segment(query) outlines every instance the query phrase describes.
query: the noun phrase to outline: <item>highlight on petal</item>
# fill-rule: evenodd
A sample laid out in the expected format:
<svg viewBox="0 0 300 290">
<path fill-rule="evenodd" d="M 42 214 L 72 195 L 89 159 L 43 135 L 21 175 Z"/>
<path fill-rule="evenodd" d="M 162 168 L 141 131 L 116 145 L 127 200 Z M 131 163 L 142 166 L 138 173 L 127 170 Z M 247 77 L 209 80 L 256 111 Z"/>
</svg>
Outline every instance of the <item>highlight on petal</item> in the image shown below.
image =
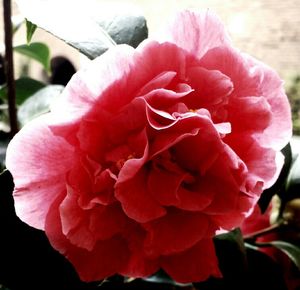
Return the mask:
<svg viewBox="0 0 300 290">
<path fill-rule="evenodd" d="M 74 156 L 74 148 L 67 143 L 64 139 L 53 135 L 47 124 L 48 116 L 44 116 L 34 120 L 24 127 L 13 139 L 9 144 L 7 151 L 6 165 L 12 174 L 14 179 L 15 187 L 14 191 L 15 207 L 17 215 L 24 221 L 32 226 L 40 229 L 44 229 L 45 219 L 50 206 L 57 196 L 66 189 L 66 174 L 72 167 L 76 158 Z"/>
<path fill-rule="evenodd" d="M 223 24 L 215 14 L 209 10 L 199 12 L 188 10 L 180 11 L 170 24 L 168 28 L 159 38 L 162 41 L 169 41 L 184 49 L 195 56 L 199 59 L 208 51 L 216 47 L 230 45 L 230 40 Z"/>
</svg>

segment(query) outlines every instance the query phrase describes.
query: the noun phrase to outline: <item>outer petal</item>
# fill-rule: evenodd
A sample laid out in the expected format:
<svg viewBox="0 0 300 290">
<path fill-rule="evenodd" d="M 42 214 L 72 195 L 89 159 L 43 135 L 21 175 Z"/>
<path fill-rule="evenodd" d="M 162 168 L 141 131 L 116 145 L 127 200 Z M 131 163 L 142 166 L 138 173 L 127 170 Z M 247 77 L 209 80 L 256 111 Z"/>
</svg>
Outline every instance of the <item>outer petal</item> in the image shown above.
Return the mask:
<svg viewBox="0 0 300 290">
<path fill-rule="evenodd" d="M 226 75 L 230 77 L 234 85 L 234 90 L 233 94 L 229 100 L 229 105 L 231 105 L 230 101 L 236 98 L 240 98 L 252 96 L 261 97 L 265 98 L 269 105 L 272 116 L 269 126 L 265 129 L 263 133 L 259 132 L 256 136 L 261 144 L 267 147 L 271 147 L 279 151 L 290 139 L 292 132 L 292 128 L 290 108 L 287 98 L 283 90 L 282 82 L 276 72 L 272 69 L 249 56 L 241 54 L 233 48 L 224 46 L 209 51 L 201 60 L 201 64 L 208 69 L 217 69 Z M 228 121 L 232 122 L 234 129 L 234 123 L 240 121 L 229 116 Z M 238 110 L 237 106 L 233 105 L 233 109 Z M 241 112 L 245 110 L 240 105 Z"/>
<path fill-rule="evenodd" d="M 200 58 L 209 50 L 215 47 L 226 45 L 230 45 L 230 40 L 226 32 L 223 24 L 215 14 L 208 10 L 205 12 L 199 13 L 188 10 L 186 10 L 179 13 L 170 24 L 164 35 L 160 36 L 162 41 L 169 41 L 174 43 L 187 51 Z"/>
<path fill-rule="evenodd" d="M 59 193 L 65 190 L 65 186 L 66 172 L 72 168 L 74 160 L 74 149 L 62 138 L 53 135 L 47 125 L 48 120 L 48 116 L 43 116 L 33 121 L 24 127 L 13 139 L 10 143 L 7 150 L 6 166 L 11 172 L 14 178 L 15 188 L 14 192 L 15 206 L 17 214 L 21 219 L 32 226 L 40 229 L 44 229 L 45 219 L 50 206 Z"/>
<path fill-rule="evenodd" d="M 261 142 L 263 142 L 265 146 L 269 146 L 277 150 L 282 149 L 288 142 L 292 136 L 292 132 L 291 111 L 288 99 L 284 92 L 283 86 L 283 82 L 280 78 L 278 74 L 271 68 L 257 60 L 249 56 L 244 55 L 248 60 L 249 63 L 251 63 L 251 69 L 254 76 L 258 77 L 261 81 L 259 87 L 261 93 L 267 100 L 270 105 L 273 119 L 271 125 L 265 130 L 263 134 L 260 138 Z"/>
<path fill-rule="evenodd" d="M 203 281 L 207 279 L 211 276 L 218 277 L 223 277 L 218 267 L 218 261 L 216 256 L 214 247 L 212 239 L 204 239 L 199 242 L 193 247 L 185 252 L 170 256 L 168 256 L 162 259 L 162 268 L 174 279 L 178 282 L 184 283 L 188 283 L 192 281 L 197 282 Z"/>
<path fill-rule="evenodd" d="M 101 102 L 104 110 L 108 105 L 110 108 L 109 101 L 117 110 L 120 105 L 126 103 L 126 98 L 121 94 L 116 94 L 113 101 L 107 100 L 108 95 L 111 88 L 115 91 L 124 84 L 125 77 L 131 69 L 134 51 L 134 49 L 126 45 L 118 45 L 105 53 L 87 65 L 86 68 L 79 71 L 74 75 L 64 90 L 60 99 L 52 109 L 52 112 L 58 116 L 60 121 L 71 119 L 76 119 L 80 117 L 90 110 L 94 106 L 96 102 Z M 123 97 L 123 101 L 119 99 Z"/>
<path fill-rule="evenodd" d="M 59 206 L 63 199 L 63 195 L 58 197 L 52 205 L 47 216 L 45 230 L 51 244 L 57 250 L 68 258 L 76 269 L 80 277 L 84 281 L 95 281 L 103 279 L 116 273 L 121 271 L 121 270 L 127 263 L 129 255 L 126 242 L 118 236 L 116 236 L 109 240 L 97 242 L 94 248 L 90 251 L 74 246 L 66 239 L 62 232 L 61 223 L 59 213 Z"/>
<path fill-rule="evenodd" d="M 123 275 L 129 277 L 146 277 L 156 272 L 159 268 L 159 259 L 151 259 L 147 257 L 144 251 L 143 247 L 145 236 L 145 232 L 139 225 L 131 223 L 126 229 L 124 235 L 128 240 L 129 247 L 130 251 L 130 256 L 128 262 L 125 266 L 121 273 Z"/>
<path fill-rule="evenodd" d="M 145 241 L 145 250 L 149 256 L 155 257 L 161 255 L 167 255 L 183 251 L 191 247 L 204 238 L 213 234 L 215 230 L 213 224 L 211 224 L 208 217 L 204 214 L 197 212 L 188 212 L 170 208 L 167 215 L 159 219 L 144 224 L 144 228 L 149 232 Z"/>
</svg>

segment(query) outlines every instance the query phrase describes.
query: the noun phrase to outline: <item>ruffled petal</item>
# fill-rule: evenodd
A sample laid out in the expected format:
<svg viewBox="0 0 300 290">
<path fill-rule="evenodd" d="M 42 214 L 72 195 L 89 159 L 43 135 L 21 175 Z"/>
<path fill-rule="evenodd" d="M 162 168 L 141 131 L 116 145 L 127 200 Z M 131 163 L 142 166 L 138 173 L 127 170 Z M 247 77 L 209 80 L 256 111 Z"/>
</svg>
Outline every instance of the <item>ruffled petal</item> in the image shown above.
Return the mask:
<svg viewBox="0 0 300 290">
<path fill-rule="evenodd" d="M 115 195 L 117 199 L 121 202 L 122 207 L 125 213 L 131 218 L 138 222 L 143 223 L 160 217 L 166 214 L 166 210 L 149 194 L 146 187 L 148 174 L 146 169 L 144 167 L 133 177 L 131 179 L 121 183 L 116 183 L 115 191 Z"/>
<path fill-rule="evenodd" d="M 40 229 L 44 229 L 45 218 L 50 206 L 57 196 L 57 195 L 66 190 L 65 179 L 66 181 L 66 174 L 72 167 L 74 163 L 74 149 L 62 138 L 53 135 L 47 124 L 49 120 L 47 115 L 36 119 L 25 126 L 13 139 L 10 143 L 7 150 L 6 166 L 11 172 L 14 178 L 15 187 L 14 194 L 16 213 L 21 219 L 32 226 Z"/>
<path fill-rule="evenodd" d="M 280 78 L 278 74 L 271 68 L 259 61 L 251 57 L 252 56 L 243 55 L 248 61 L 251 65 L 251 69 L 253 76 L 260 79 L 259 88 L 261 95 L 266 98 L 271 108 L 272 116 L 272 121 L 269 127 L 265 129 L 263 135 L 258 137 L 260 141 L 266 146 L 271 147 L 276 150 L 282 149 L 289 141 L 292 135 L 291 108 L 287 97 L 284 91 L 283 82 Z"/>
<path fill-rule="evenodd" d="M 181 210 L 170 208 L 167 215 L 159 219 L 150 222 L 143 225 L 148 233 L 145 242 L 145 250 L 149 256 L 155 257 L 161 255 L 167 255 L 183 251 L 191 247 L 204 238 L 214 233 L 215 228 L 210 222 L 208 217 L 202 213 L 181 211 Z"/>
<path fill-rule="evenodd" d="M 213 241 L 210 239 L 203 239 L 191 248 L 184 252 L 162 258 L 162 268 L 175 280 L 180 283 L 199 282 L 204 281 L 211 277 L 221 278 L 222 276 L 218 266 L 218 260 L 215 251 Z"/>
<path fill-rule="evenodd" d="M 126 229 L 124 234 L 127 238 L 130 252 L 130 256 L 128 262 L 120 273 L 125 276 L 130 277 L 145 277 L 149 276 L 155 272 L 159 270 L 159 258 L 152 259 L 148 257 L 144 251 L 144 241 L 146 233 L 139 225 L 131 223 Z"/>
<path fill-rule="evenodd" d="M 112 238 L 104 241 L 98 241 L 91 251 L 73 246 L 63 234 L 61 224 L 59 212 L 59 207 L 64 197 L 63 195 L 57 198 L 52 204 L 46 219 L 45 230 L 51 244 L 51 245 L 67 258 L 73 265 L 77 271 L 80 277 L 84 281 L 95 281 L 103 279 L 120 272 L 123 267 L 128 263 L 129 252 L 127 249 L 126 251 L 127 245 L 125 240 L 118 236 Z"/>
<path fill-rule="evenodd" d="M 207 51 L 215 47 L 218 47 L 224 45 L 230 45 L 230 40 L 223 24 L 215 14 L 209 10 L 199 13 L 189 10 L 185 10 L 178 13 L 171 23 L 170 23 L 168 28 L 163 35 L 159 36 L 161 41 L 169 41 L 184 49 L 195 56 L 200 59 Z"/>
</svg>

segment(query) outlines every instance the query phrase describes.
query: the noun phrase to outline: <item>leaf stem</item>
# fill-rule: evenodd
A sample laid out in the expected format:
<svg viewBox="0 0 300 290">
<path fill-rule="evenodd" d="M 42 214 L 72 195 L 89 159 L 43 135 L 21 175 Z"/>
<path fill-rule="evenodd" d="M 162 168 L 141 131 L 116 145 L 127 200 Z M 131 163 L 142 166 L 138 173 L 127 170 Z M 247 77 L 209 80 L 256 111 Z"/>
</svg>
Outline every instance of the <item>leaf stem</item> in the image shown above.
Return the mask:
<svg viewBox="0 0 300 290">
<path fill-rule="evenodd" d="M 247 235 L 243 235 L 245 236 L 243 237 L 245 241 L 248 240 L 254 240 L 259 237 L 264 235 L 272 233 L 276 231 L 280 228 L 281 228 L 284 223 L 285 225 L 285 222 L 281 221 L 279 222 L 274 224 L 266 228 L 264 228 L 260 230 Z"/>
<path fill-rule="evenodd" d="M 18 131 L 17 113 L 16 106 L 16 93 L 14 77 L 13 49 L 12 44 L 12 39 L 13 35 L 12 31 L 11 12 L 11 0 L 3 0 L 4 25 L 5 33 L 5 64 L 7 84 L 7 91 L 9 110 L 10 127 L 10 131 L 11 139 Z"/>
</svg>

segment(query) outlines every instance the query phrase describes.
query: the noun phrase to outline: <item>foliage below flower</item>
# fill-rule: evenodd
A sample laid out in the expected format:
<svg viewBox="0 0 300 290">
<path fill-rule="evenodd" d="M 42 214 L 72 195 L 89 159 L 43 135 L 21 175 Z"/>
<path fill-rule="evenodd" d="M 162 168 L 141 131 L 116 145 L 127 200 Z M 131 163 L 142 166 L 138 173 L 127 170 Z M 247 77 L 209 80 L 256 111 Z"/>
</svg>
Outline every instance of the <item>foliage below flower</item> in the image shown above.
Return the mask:
<svg viewBox="0 0 300 290">
<path fill-rule="evenodd" d="M 209 11 L 202 13 L 184 11 L 179 13 L 159 40 L 147 39 L 135 49 L 123 44 L 109 50 L 84 69 L 75 74 L 64 91 L 60 100 L 50 113 L 34 120 L 23 128 L 10 143 L 7 155 L 7 167 L 12 172 L 15 184 L 14 197 L 17 214 L 25 222 L 45 231 L 52 245 L 70 260 L 84 281 L 99 280 L 116 273 L 131 277 L 146 277 L 162 268 L 177 282 L 203 281 L 212 276 L 221 277 L 212 239 L 218 230 L 230 230 L 238 226 L 251 211 L 263 190 L 275 182 L 284 160 L 279 150 L 288 142 L 291 135 L 290 108 L 279 77 L 271 68 L 233 48 L 221 22 Z"/>
</svg>

